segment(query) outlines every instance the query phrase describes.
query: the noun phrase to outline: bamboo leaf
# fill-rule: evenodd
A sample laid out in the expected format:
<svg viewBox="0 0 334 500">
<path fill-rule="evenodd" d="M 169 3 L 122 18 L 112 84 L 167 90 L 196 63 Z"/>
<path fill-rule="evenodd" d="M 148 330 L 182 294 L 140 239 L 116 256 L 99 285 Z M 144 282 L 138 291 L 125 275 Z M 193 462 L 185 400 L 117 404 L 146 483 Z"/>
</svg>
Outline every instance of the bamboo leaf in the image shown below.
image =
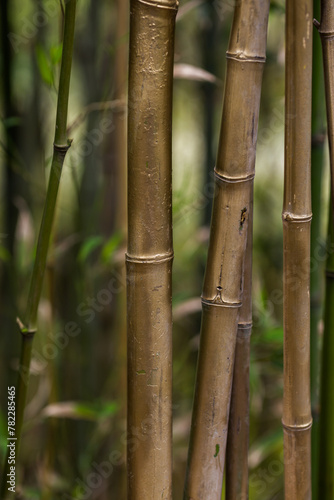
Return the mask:
<svg viewBox="0 0 334 500">
<path fill-rule="evenodd" d="M 41 45 L 37 45 L 36 48 L 36 55 L 38 68 L 43 81 L 48 85 L 53 85 L 53 75 L 49 60 L 47 55 L 44 49 Z"/>
<path fill-rule="evenodd" d="M 61 62 L 63 44 L 61 43 L 59 44 L 54 46 L 50 48 L 50 55 L 51 63 L 54 65 L 56 65 Z"/>
<path fill-rule="evenodd" d="M 81 262 L 85 262 L 91 253 L 103 243 L 103 237 L 101 236 L 93 236 L 85 241 L 81 247 L 79 252 L 78 259 Z"/>
<path fill-rule="evenodd" d="M 116 402 L 110 402 L 95 404 L 91 404 L 66 401 L 49 405 L 42 410 L 42 418 L 67 418 L 75 420 L 97 420 L 101 418 L 106 418 L 115 414 L 118 409 L 118 406 Z"/>
<path fill-rule="evenodd" d="M 123 238 L 123 234 L 119 231 L 114 233 L 112 237 L 108 240 L 102 248 L 101 253 L 101 258 L 103 262 L 103 263 L 107 264 L 111 259 L 114 253 L 118 248 L 122 242 Z"/>
<path fill-rule="evenodd" d="M 202 82 L 207 82 L 218 85 L 221 85 L 222 81 L 214 75 L 202 69 L 202 68 L 187 64 L 174 64 L 174 78 L 181 79 L 192 80 Z"/>
</svg>

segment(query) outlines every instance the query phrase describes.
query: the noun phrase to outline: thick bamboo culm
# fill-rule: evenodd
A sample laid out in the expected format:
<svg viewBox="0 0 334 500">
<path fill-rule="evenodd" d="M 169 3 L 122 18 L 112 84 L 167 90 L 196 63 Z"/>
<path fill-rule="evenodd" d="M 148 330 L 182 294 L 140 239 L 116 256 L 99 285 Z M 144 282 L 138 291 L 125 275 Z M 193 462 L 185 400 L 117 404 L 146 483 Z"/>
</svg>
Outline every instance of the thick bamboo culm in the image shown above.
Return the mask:
<svg viewBox="0 0 334 500">
<path fill-rule="evenodd" d="M 128 471 L 128 499 L 172 499 L 172 324 L 171 277 L 173 253 L 172 238 L 172 218 L 171 153 L 173 62 L 175 20 L 178 4 L 176 0 L 131 0 L 130 23 L 128 148 L 128 250 L 126 258 L 127 270 L 128 356 L 128 432 L 127 449 Z"/>
<path fill-rule="evenodd" d="M 248 457 L 249 435 L 249 397 L 250 340 L 252 329 L 252 260 L 253 232 L 253 204 L 251 199 L 249 211 L 247 242 L 244 264 L 244 282 L 242 300 L 242 305 L 240 309 L 237 336 L 230 408 L 227 443 L 226 460 L 226 498 L 229 500 L 246 500 L 248 497 Z"/>
<path fill-rule="evenodd" d="M 331 175 L 331 192 L 334 193 L 334 0 L 321 0 L 321 20 L 320 25 L 316 20 L 315 23 L 321 37 L 323 54 L 324 75 L 326 100 L 327 120 L 327 125 L 330 155 Z M 334 211 L 334 198 L 332 195 L 332 205 Z"/>
<path fill-rule="evenodd" d="M 283 277 L 284 311 L 283 317 L 284 331 L 284 387 L 283 410 L 285 480 L 285 500 L 302 500 L 311 499 L 311 429 L 312 423 L 310 397 L 310 246 L 311 206 L 311 93 L 312 71 L 312 1 L 288 0 L 286 11 L 286 90 L 285 119 L 285 156 L 283 222 Z"/>
<path fill-rule="evenodd" d="M 251 3 L 247 1 L 237 2 L 235 10 L 227 55 L 227 69 L 221 130 L 215 175 L 216 190 L 212 215 L 209 247 L 202 299 L 203 308 L 200 345 L 190 439 L 184 498 L 196 500 L 206 499 L 217 500 L 221 498 L 226 448 L 230 401 L 239 310 L 241 305 L 243 266 L 247 239 L 247 229 L 255 166 L 255 156 L 262 76 L 265 59 L 267 26 L 269 7 L 269 0 L 258 0 Z"/>
</svg>

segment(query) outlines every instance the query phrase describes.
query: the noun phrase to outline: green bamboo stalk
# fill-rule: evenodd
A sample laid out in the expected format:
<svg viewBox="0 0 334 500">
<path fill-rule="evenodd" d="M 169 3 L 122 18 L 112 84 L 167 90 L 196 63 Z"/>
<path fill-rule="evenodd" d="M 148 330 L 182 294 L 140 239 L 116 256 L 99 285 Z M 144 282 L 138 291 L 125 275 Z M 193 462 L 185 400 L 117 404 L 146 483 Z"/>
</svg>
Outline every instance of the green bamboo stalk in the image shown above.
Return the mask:
<svg viewBox="0 0 334 500">
<path fill-rule="evenodd" d="M 229 411 L 239 311 L 241 304 L 243 267 L 247 238 L 247 230 L 255 168 L 255 156 L 262 76 L 265 59 L 267 26 L 269 7 L 268 0 L 257 0 L 252 2 L 242 1 L 236 4 L 227 57 L 227 70 L 220 140 L 215 171 L 216 191 L 212 215 L 210 240 L 202 298 L 203 308 L 200 345 L 184 497 L 186 499 L 204 499 L 217 500 L 221 498 L 227 435 Z"/>
<path fill-rule="evenodd" d="M 249 380 L 250 358 L 250 341 L 252 329 L 252 257 L 253 235 L 253 192 L 250 203 L 247 240 L 244 268 L 244 281 L 242 303 L 240 310 L 238 327 L 232 390 L 228 431 L 226 458 L 226 498 L 229 500 L 244 500 L 248 499 L 248 457 L 249 435 L 249 405 L 250 393 Z"/>
<path fill-rule="evenodd" d="M 71 143 L 67 138 L 66 130 L 69 92 L 73 46 L 76 5 L 76 0 L 68 0 L 66 4 L 63 43 L 63 49 L 59 85 L 53 156 L 47 194 L 39 235 L 33 271 L 30 286 L 24 324 L 18 318 L 18 323 L 22 336 L 22 342 L 19 373 L 16 395 L 16 423 L 15 427 L 16 447 L 16 464 L 18 459 L 25 405 L 28 387 L 32 345 L 34 336 L 37 330 L 37 314 L 42 288 L 48 250 L 61 174 L 66 153 Z M 9 473 L 8 452 L 5 462 L 1 493 L 1 498 L 14 498 L 15 494 L 8 492 L 7 478 Z"/>
<path fill-rule="evenodd" d="M 173 254 L 172 233 L 171 151 L 172 99 L 175 19 L 178 5 L 177 0 L 131 0 L 130 10 L 129 101 L 128 134 L 128 249 L 126 259 L 127 271 L 128 353 L 128 432 L 127 449 L 128 471 L 128 499 L 171 499 L 172 495 L 172 330 L 171 275 Z"/>
<path fill-rule="evenodd" d="M 312 105 L 311 179 L 312 206 L 311 243 L 311 256 L 316 259 L 316 251 L 321 233 L 322 206 L 321 202 L 324 156 L 325 128 L 325 102 L 323 90 L 324 86 L 323 77 L 323 68 L 320 37 L 315 36 L 313 40 Z M 319 330 L 319 325 L 322 318 L 322 295 L 323 273 L 322 266 L 318 265 L 312 272 L 310 278 L 311 327 L 311 404 L 313 421 L 312 432 L 312 500 L 317 500 L 318 486 L 319 440 L 319 377 L 320 373 Z M 314 18 L 320 18 L 320 0 L 313 0 Z"/>
<path fill-rule="evenodd" d="M 328 243 L 331 250 L 328 255 L 326 269 L 326 292 L 324 322 L 325 326 L 322 356 L 321 401 L 320 416 L 320 435 L 319 472 L 318 495 L 322 500 L 333 500 L 334 496 L 334 428 L 333 424 L 334 406 L 334 365 L 333 361 L 334 351 L 334 316 L 333 312 L 334 296 L 334 234 L 332 212 L 330 207 L 330 212 L 328 228 Z"/>
<path fill-rule="evenodd" d="M 116 202 L 117 211 L 114 229 L 121 232 L 123 237 L 122 246 L 126 250 L 127 232 L 127 131 L 126 106 L 120 112 L 116 112 L 113 117 L 115 128 L 111 145 L 115 162 L 112 166 L 114 175 L 109 175 L 109 181 L 105 193 L 105 206 Z M 124 288 L 116 297 L 117 303 L 114 321 L 116 348 L 116 362 L 115 370 L 111 374 L 113 385 L 117 384 L 116 395 L 121 404 L 121 417 L 126 418 L 127 384 L 127 335 L 126 292 Z M 117 0 L 117 30 L 116 34 L 117 46 L 115 57 L 114 76 L 115 88 L 114 99 L 126 102 L 128 71 L 128 43 L 126 39 L 129 29 L 129 0 Z M 126 491 L 127 483 L 125 466 L 119 472 L 113 489 L 117 498 L 126 498 Z M 126 283 L 126 271 L 125 262 L 121 261 L 116 269 Z M 104 223 L 105 230 L 110 226 L 113 210 L 109 210 L 109 216 L 105 214 Z M 115 373 L 119 374 L 116 382 Z"/>
<path fill-rule="evenodd" d="M 311 429 L 312 423 L 310 393 L 310 265 L 311 187 L 311 92 L 312 70 L 312 0 L 288 0 L 286 10 L 286 97 L 284 197 L 283 210 L 283 277 L 284 311 L 283 315 L 284 331 L 284 388 L 283 411 L 285 474 L 285 500 L 302 500 L 311 499 Z"/>
</svg>

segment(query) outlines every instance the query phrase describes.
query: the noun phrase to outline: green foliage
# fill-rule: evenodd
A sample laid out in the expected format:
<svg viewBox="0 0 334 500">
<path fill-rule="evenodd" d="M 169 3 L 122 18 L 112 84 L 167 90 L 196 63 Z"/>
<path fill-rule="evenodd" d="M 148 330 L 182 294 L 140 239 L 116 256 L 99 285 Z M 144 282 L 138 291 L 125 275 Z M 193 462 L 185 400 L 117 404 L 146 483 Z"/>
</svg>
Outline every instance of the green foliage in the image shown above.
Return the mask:
<svg viewBox="0 0 334 500">
<path fill-rule="evenodd" d="M 80 249 L 78 256 L 78 260 L 82 263 L 84 263 L 93 252 L 95 250 L 102 245 L 103 241 L 103 237 L 101 236 L 93 236 L 85 240 Z"/>
<path fill-rule="evenodd" d="M 48 86 L 53 86 L 55 81 L 54 77 L 55 71 L 55 67 L 61 62 L 62 52 L 62 43 L 60 44 L 54 45 L 49 49 L 49 54 L 41 44 L 37 44 L 35 49 L 37 65 L 42 79 Z"/>
<path fill-rule="evenodd" d="M 48 86 L 52 86 L 54 82 L 54 78 L 51 64 L 48 56 L 45 50 L 41 45 L 37 45 L 35 50 L 36 52 L 36 58 L 40 75 L 42 79 Z"/>
</svg>

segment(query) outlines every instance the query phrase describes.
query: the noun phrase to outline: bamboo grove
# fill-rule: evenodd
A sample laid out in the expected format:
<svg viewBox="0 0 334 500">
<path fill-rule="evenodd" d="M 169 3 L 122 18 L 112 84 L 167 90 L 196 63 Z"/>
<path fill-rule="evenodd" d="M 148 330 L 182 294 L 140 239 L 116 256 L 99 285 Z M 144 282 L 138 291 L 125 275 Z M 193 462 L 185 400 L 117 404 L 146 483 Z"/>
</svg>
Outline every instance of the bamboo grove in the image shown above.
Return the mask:
<svg viewBox="0 0 334 500">
<path fill-rule="evenodd" d="M 6 0 L 1 4 L 2 124 L 1 140 L 4 192 L 8 197 L 0 216 L 6 241 L 0 241 L 1 281 L 0 321 L 3 325 L 0 352 L 11 373 L 0 367 L 5 406 L 0 413 L 0 451 L 2 459 L 1 499 L 19 498 L 108 499 L 258 500 L 334 500 L 334 254 L 334 0 L 239 1 L 117 0 L 107 7 L 93 0 L 60 2 L 54 12 L 41 2 L 34 2 L 36 34 L 13 35 L 15 13 Z M 33 110 L 24 126 L 19 63 L 32 51 Z M 19 151 L 21 130 L 27 135 L 35 119 L 41 148 L 30 160 Z M 36 203 L 36 165 L 29 171 L 25 165 L 39 161 L 50 166 L 46 191 L 38 194 L 40 206 Z M 274 112 L 279 126 L 267 127 L 275 92 L 284 104 L 284 113 Z M 52 156 L 46 155 L 48 121 L 55 122 Z M 47 31 L 42 18 L 61 42 L 47 50 Z M 35 235 L 29 227 L 40 212 L 35 248 L 31 243 Z M 277 136 L 282 139 L 275 153 L 270 150 Z M 277 172 L 266 170 L 274 155 Z M 28 187 L 32 194 L 27 204 L 22 194 Z M 7 441 L 15 443 L 15 461 Z M 54 103 L 55 117 L 45 116 Z M 15 405 L 15 420 L 6 419 Z M 269 147 L 262 132 L 270 130 Z M 48 84 L 42 93 L 39 78 Z M 200 197 L 190 190 L 199 185 Z M 46 358 L 51 346 L 56 355 Z"/>
</svg>

